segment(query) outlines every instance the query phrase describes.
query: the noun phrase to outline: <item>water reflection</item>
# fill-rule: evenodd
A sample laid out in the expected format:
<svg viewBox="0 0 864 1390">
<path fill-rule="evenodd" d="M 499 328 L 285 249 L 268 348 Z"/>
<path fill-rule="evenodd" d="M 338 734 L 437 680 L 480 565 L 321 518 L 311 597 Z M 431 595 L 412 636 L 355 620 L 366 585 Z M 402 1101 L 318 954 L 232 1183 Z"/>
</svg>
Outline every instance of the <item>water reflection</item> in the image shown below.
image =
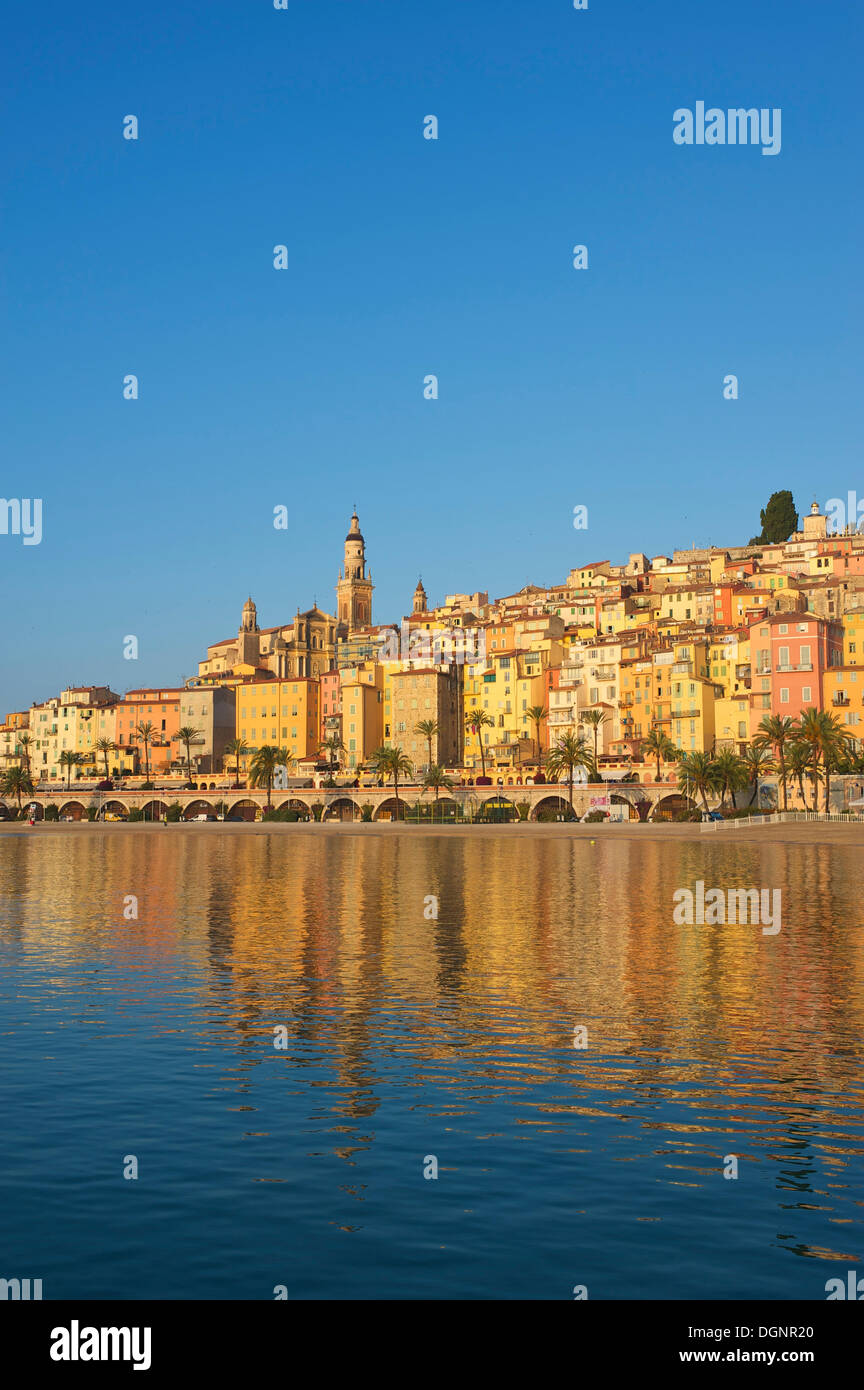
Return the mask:
<svg viewBox="0 0 864 1390">
<path fill-rule="evenodd" d="M 468 1198 L 493 1173 L 500 1218 L 514 1225 L 530 1171 L 531 1201 L 551 1222 L 528 1262 L 537 1290 L 556 1255 L 555 1222 L 592 1222 L 585 1246 L 603 1278 L 629 1239 L 644 1242 L 659 1270 L 674 1260 L 681 1241 L 734 1243 L 746 1232 L 759 1244 L 763 1296 L 819 1296 L 819 1281 L 790 1271 L 788 1254 L 830 1262 L 862 1259 L 862 1096 L 860 1059 L 863 954 L 855 850 L 830 846 L 562 838 L 202 834 L 155 830 L 146 834 L 86 833 L 0 839 L 4 1018 L 13 1035 L 23 1022 L 10 1000 L 26 998 L 28 1025 L 82 1028 L 87 1041 L 132 1035 L 196 1077 L 191 1102 L 209 1116 L 224 1108 L 248 1145 L 279 1133 L 288 1116 L 303 1162 L 336 1155 L 345 1175 L 341 1199 L 370 1206 L 368 1185 L 399 1183 L 403 1153 L 480 1143 L 487 1168 L 453 1160 Z M 773 938 L 750 926 L 674 926 L 672 894 L 700 879 L 710 886 L 782 888 L 784 930 Z M 378 1217 L 379 1260 L 405 1236 Z M 738 1182 L 723 1182 L 724 1158 L 739 1159 Z M 588 1048 L 572 1047 L 577 1023 L 588 1028 Z M 138 898 L 138 920 L 123 919 L 128 894 Z M 287 1051 L 272 1046 L 276 1026 L 287 1027 Z M 717 1203 L 737 1233 L 717 1231 Z M 160 1106 L 159 1076 L 147 1080 L 153 1106 Z M 430 894 L 440 902 L 437 920 L 423 916 Z M 703 1297 L 723 1286 L 714 1268 Z M 262 1169 L 255 1183 L 286 1182 Z M 480 1275 L 467 1291 L 487 1297 Z M 606 1296 L 636 1296 L 619 1285 Z"/>
</svg>

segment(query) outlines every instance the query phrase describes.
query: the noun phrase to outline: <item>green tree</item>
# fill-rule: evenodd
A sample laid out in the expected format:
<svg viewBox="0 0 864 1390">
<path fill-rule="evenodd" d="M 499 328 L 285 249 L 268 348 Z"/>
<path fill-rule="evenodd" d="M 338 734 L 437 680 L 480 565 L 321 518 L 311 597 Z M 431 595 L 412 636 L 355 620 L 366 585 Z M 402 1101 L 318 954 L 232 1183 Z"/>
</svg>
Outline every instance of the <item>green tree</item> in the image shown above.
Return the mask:
<svg viewBox="0 0 864 1390">
<path fill-rule="evenodd" d="M 266 785 L 267 797 L 266 809 L 270 809 L 273 782 L 276 769 L 281 766 L 291 767 L 295 761 L 288 749 L 269 745 L 264 745 L 254 753 L 250 767 L 250 786 L 254 788 Z"/>
<path fill-rule="evenodd" d="M 526 714 L 529 721 L 534 724 L 537 749 L 537 758 L 538 770 L 542 765 L 542 758 L 540 726 L 547 717 L 548 712 L 546 707 L 537 703 L 527 709 Z"/>
<path fill-rule="evenodd" d="M 482 777 L 486 776 L 485 761 L 485 749 L 483 739 L 483 729 L 494 727 L 494 719 L 485 711 L 479 708 L 465 711 L 464 722 L 466 733 L 472 732 L 476 735 L 481 759 Z"/>
<path fill-rule="evenodd" d="M 571 732 L 563 735 L 552 749 L 548 750 L 546 763 L 547 771 L 554 780 L 559 781 L 566 775 L 569 792 L 569 803 L 572 812 L 573 799 L 574 774 L 577 767 L 586 767 L 593 779 L 596 775 L 596 766 L 584 738 L 578 737 Z"/>
<path fill-rule="evenodd" d="M 435 801 L 438 801 L 441 789 L 452 790 L 455 783 L 446 773 L 441 765 L 431 764 L 424 774 L 422 785 L 425 790 L 435 790 Z"/>
<path fill-rule="evenodd" d="M 109 781 L 109 764 L 108 757 L 109 753 L 114 751 L 115 745 L 113 741 L 105 737 L 101 737 L 95 741 L 94 747 L 96 752 L 101 753 L 104 759 L 105 775 L 105 779 Z"/>
<path fill-rule="evenodd" d="M 748 804 L 752 805 L 758 798 L 761 779 L 776 770 L 777 765 L 773 758 L 769 747 L 756 740 L 741 756 L 741 760 L 749 780 L 754 787 Z"/>
<path fill-rule="evenodd" d="M 655 724 L 641 741 L 640 752 L 656 759 L 656 782 L 660 781 L 660 768 L 661 760 L 668 763 L 676 761 L 679 751 L 669 736 Z"/>
<path fill-rule="evenodd" d="M 799 738 L 789 743 L 785 753 L 786 761 L 786 778 L 793 778 L 797 782 L 801 799 L 805 808 L 807 804 L 804 786 L 804 777 L 811 775 L 811 748 Z"/>
<path fill-rule="evenodd" d="M 417 723 L 414 728 L 414 733 L 427 739 L 428 749 L 428 756 L 427 769 L 433 767 L 432 758 L 432 741 L 440 733 L 438 721 L 435 719 L 425 719 Z"/>
<path fill-rule="evenodd" d="M 750 544 L 768 544 L 784 542 L 798 529 L 798 516 L 791 491 L 783 490 L 772 493 L 765 508 L 760 511 L 761 534 L 753 539 Z"/>
<path fill-rule="evenodd" d="M 23 795 L 32 795 L 34 791 L 34 785 L 29 771 L 20 766 L 11 766 L 4 773 L 0 774 L 0 789 L 3 795 L 16 796 L 20 815 Z"/>
<path fill-rule="evenodd" d="M 737 808 L 734 792 L 744 789 L 749 783 L 749 773 L 741 757 L 732 751 L 724 749 L 713 757 L 713 784 L 721 790 L 721 811 L 725 803 L 726 794 L 730 794 L 733 808 Z"/>
<path fill-rule="evenodd" d="M 682 755 L 679 761 L 678 787 L 688 797 L 694 792 L 702 797 L 704 809 L 708 811 L 707 792 L 717 790 L 718 780 L 713 757 L 709 753 L 701 751 L 692 751 Z"/>
<path fill-rule="evenodd" d="M 16 752 L 26 766 L 28 774 L 31 772 L 31 757 L 30 750 L 33 743 L 33 738 L 27 730 L 21 732 L 17 739 L 17 745 Z"/>
<path fill-rule="evenodd" d="M 320 744 L 319 751 L 326 752 L 330 768 L 331 778 L 339 768 L 342 753 L 347 751 L 344 743 L 338 734 L 333 733 Z"/>
<path fill-rule="evenodd" d="M 588 725 L 593 731 L 593 761 L 596 769 L 598 756 L 598 737 L 601 726 L 608 720 L 607 712 L 595 709 L 590 709 L 583 712 L 580 716 L 580 722 Z"/>
<path fill-rule="evenodd" d="M 70 787 L 72 769 L 80 764 L 81 758 L 81 754 L 70 750 L 64 750 L 60 753 L 59 760 L 60 767 L 66 767 L 67 791 Z"/>
<path fill-rule="evenodd" d="M 802 711 L 800 719 L 800 737 L 810 750 L 811 775 L 813 782 L 813 810 L 818 809 L 818 780 L 823 779 L 825 784 L 824 810 L 829 811 L 831 771 L 849 748 L 849 739 L 838 719 L 833 713 L 812 706 Z"/>
<path fill-rule="evenodd" d="M 235 757 L 235 784 L 239 789 L 241 771 L 240 767 L 241 759 L 250 751 L 248 743 L 242 738 L 236 737 L 225 744 L 225 756 Z"/>
<path fill-rule="evenodd" d="M 413 765 L 400 747 L 392 747 L 384 745 L 374 752 L 370 760 L 370 764 L 378 775 L 383 778 L 392 777 L 394 786 L 394 796 L 397 802 L 396 817 L 400 819 L 399 786 L 399 776 L 409 777 L 413 771 Z"/>
<path fill-rule="evenodd" d="M 145 782 L 149 783 L 150 779 L 150 770 L 149 749 L 156 732 L 154 724 L 149 721 L 138 723 L 135 732 L 141 741 L 144 747 L 145 757 Z"/>
<path fill-rule="evenodd" d="M 202 731 L 191 726 L 181 726 L 171 739 L 182 742 L 186 750 L 188 781 L 192 781 L 191 746 L 200 746 L 203 742 Z"/>
<path fill-rule="evenodd" d="M 793 718 L 787 716 L 765 715 L 758 726 L 755 742 L 761 745 L 775 750 L 778 772 L 783 794 L 783 811 L 788 810 L 786 751 L 796 736 L 798 726 Z"/>
</svg>

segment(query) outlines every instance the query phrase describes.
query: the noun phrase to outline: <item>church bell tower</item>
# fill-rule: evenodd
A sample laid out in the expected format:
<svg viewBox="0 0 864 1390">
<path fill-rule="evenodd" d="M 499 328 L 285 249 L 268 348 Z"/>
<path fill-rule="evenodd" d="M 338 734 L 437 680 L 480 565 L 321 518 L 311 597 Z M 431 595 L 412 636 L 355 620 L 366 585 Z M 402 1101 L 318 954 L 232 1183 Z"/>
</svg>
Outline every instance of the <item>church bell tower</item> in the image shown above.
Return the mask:
<svg viewBox="0 0 864 1390">
<path fill-rule="evenodd" d="M 345 542 L 344 557 L 344 572 L 340 568 L 339 579 L 336 587 L 337 599 L 337 619 L 336 638 L 345 638 L 349 632 L 372 625 L 372 592 L 371 571 L 366 572 L 365 542 L 359 526 L 356 508 L 351 518 L 351 526 Z"/>
</svg>

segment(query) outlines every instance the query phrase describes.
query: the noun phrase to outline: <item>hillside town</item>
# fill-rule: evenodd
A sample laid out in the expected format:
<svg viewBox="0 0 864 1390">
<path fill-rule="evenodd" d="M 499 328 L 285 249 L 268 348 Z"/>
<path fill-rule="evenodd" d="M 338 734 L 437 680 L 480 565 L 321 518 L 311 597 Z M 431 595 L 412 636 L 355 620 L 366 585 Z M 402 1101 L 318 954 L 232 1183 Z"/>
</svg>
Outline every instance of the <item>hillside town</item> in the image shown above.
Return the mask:
<svg viewBox="0 0 864 1390">
<path fill-rule="evenodd" d="M 624 564 L 603 560 L 579 564 L 557 585 L 528 584 L 516 593 L 491 600 L 487 592 L 452 593 L 432 607 L 421 579 L 403 619 L 373 624 L 373 585 L 358 515 L 352 514 L 336 586 L 335 614 L 313 606 L 274 626 L 261 626 L 252 597 L 243 605 L 237 634 L 208 645 L 194 677 L 181 686 L 131 689 L 120 695 L 104 685 L 73 686 L 6 716 L 0 730 L 0 816 L 34 792 L 93 788 L 217 790 L 244 787 L 374 786 L 395 776 L 400 783 L 440 794 L 461 786 L 525 787 L 550 782 L 575 783 L 674 784 L 667 798 L 670 813 L 718 800 L 737 807 L 736 790 L 755 803 L 813 806 L 823 783 L 827 810 L 831 776 L 860 774 L 863 681 L 857 659 L 864 642 L 864 535 L 852 527 L 829 529 L 829 516 L 815 503 L 785 540 L 757 538 L 744 546 L 676 550 L 670 555 L 630 554 Z"/>
</svg>

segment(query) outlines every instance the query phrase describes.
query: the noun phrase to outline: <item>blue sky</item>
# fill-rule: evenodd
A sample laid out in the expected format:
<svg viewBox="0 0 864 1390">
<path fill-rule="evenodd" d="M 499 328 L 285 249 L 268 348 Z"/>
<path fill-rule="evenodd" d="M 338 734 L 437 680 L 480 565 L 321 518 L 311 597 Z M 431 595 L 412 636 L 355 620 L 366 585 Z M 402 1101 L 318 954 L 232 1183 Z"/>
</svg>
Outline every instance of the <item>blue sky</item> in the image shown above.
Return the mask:
<svg viewBox="0 0 864 1390">
<path fill-rule="evenodd" d="M 268 0 L 72 5 L 54 1 L 6 10 L 3 41 L 2 496 L 43 498 L 42 544 L 0 534 L 0 596 L 6 618 L 0 713 L 46 698 L 66 683 L 171 684 L 194 673 L 208 643 L 231 635 L 250 592 L 263 626 L 290 620 L 298 605 L 330 607 L 352 504 L 357 503 L 375 583 L 375 619 L 400 618 L 421 572 L 432 603 L 456 589 L 510 593 L 526 582 L 558 582 L 574 564 L 697 543 L 746 543 L 771 490 L 791 486 L 799 509 L 864 486 L 860 463 L 860 6 L 786 0 L 734 0 L 722 5 L 594 0 L 580 13 L 566 0 L 293 0 L 283 13 Z M 672 112 L 701 100 L 719 107 L 781 107 L 783 151 L 771 159 L 752 147 L 676 147 Z M 124 635 L 139 636 L 139 661 L 122 660 Z M 572 269 L 574 244 L 589 246 L 589 270 Z M 123 401 L 125 374 L 140 377 L 140 399 Z M 740 399 L 723 400 L 725 374 L 739 375 Z M 138 142 L 121 138 L 126 114 L 140 118 Z M 589 530 L 572 529 L 575 505 L 588 505 Z M 288 505 L 289 530 L 272 528 L 274 506 Z M 423 400 L 426 374 L 439 376 L 439 400 Z M 440 121 L 438 142 L 422 139 L 426 114 Z M 273 270 L 274 245 L 288 246 L 289 269 Z"/>
</svg>

